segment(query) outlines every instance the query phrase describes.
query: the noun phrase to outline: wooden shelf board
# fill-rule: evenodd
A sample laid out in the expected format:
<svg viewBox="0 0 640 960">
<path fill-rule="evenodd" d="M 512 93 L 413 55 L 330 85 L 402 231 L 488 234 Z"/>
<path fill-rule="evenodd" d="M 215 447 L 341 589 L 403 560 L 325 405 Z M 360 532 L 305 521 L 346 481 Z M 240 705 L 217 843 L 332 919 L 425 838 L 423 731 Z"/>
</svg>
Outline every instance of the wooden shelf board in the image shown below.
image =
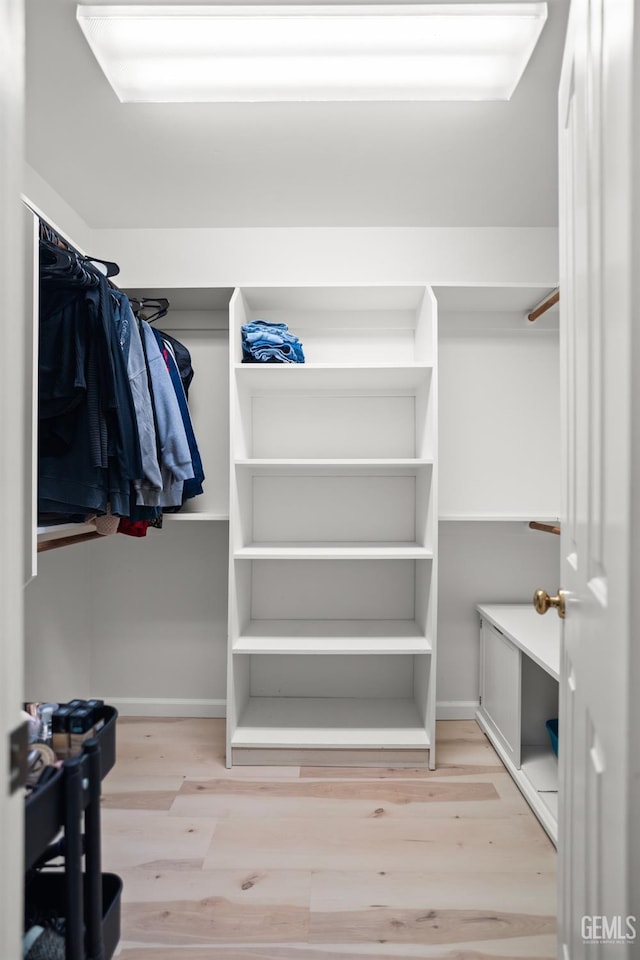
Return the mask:
<svg viewBox="0 0 640 960">
<path fill-rule="evenodd" d="M 327 543 L 293 542 L 291 543 L 267 543 L 253 544 L 237 549 L 234 553 L 234 558 L 239 560 L 294 559 L 410 559 L 433 559 L 432 550 L 414 543 L 398 542 L 370 542 L 345 542 Z"/>
<path fill-rule="evenodd" d="M 532 604 L 482 604 L 477 607 L 480 615 L 486 619 L 530 658 L 555 679 L 559 680 L 560 658 L 561 621 L 553 611 L 542 617 L 537 614 Z"/>
<path fill-rule="evenodd" d="M 249 700 L 231 740 L 232 747 L 269 747 L 282 749 L 300 747 L 343 749 L 374 748 L 382 749 L 429 748 L 429 737 L 421 722 L 414 701 L 395 699 L 324 698 L 300 698 L 256 697 Z"/>
<path fill-rule="evenodd" d="M 432 644 L 413 620 L 256 620 L 250 622 L 242 634 L 233 644 L 233 653 L 238 654 L 379 654 L 430 654 Z"/>
</svg>

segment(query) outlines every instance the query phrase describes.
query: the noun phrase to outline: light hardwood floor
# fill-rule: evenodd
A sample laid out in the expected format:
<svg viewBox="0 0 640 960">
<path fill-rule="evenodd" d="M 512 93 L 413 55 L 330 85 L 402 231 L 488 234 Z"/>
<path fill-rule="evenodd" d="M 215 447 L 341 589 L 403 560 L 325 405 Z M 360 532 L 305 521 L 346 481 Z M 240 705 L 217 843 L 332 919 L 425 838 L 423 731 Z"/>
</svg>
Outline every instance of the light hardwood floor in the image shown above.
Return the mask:
<svg viewBox="0 0 640 960">
<path fill-rule="evenodd" d="M 103 784 L 103 868 L 121 875 L 124 882 L 120 960 L 416 960 L 490 960 L 494 958 L 555 958 L 556 852 L 475 721 L 440 722 L 438 726 L 438 769 L 287 767 L 224 767 L 224 721 L 187 719 L 118 721 L 118 762 Z"/>
</svg>

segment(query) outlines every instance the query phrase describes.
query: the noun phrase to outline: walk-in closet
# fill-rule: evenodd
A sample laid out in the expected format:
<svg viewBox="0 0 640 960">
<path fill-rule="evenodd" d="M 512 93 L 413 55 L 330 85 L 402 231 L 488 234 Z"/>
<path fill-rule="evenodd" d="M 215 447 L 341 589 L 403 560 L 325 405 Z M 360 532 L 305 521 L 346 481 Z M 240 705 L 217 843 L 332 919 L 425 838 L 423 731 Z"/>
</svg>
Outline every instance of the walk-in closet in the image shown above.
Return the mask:
<svg viewBox="0 0 640 960">
<path fill-rule="evenodd" d="M 301 960 L 553 957 L 579 940 L 567 912 L 579 893 L 587 914 L 633 915 L 593 891 L 611 866 L 596 836 L 611 750 L 595 700 L 572 699 L 581 662 L 595 684 L 591 639 L 580 654 L 576 638 L 613 618 L 607 574 L 611 498 L 628 507 L 609 468 L 612 407 L 610 356 L 596 305 L 605 303 L 606 257 L 595 238 L 608 206 L 581 216 L 600 176 L 596 134 L 579 119 L 607 104 L 601 75 L 569 82 L 561 70 L 571 0 L 519 5 L 334 5 L 124 5 L 24 0 L 4 24 L 21 83 L 7 84 L 7 141 L 25 145 L 7 156 L 7 193 L 18 205 L 4 240 L 2 311 L 15 314 L 21 337 L 2 385 L 8 451 L 18 475 L 5 478 L 17 510 L 4 523 L 20 571 L 6 579 L 7 682 L 27 715 L 6 709 L 15 792 L 0 810 L 8 837 L 20 834 L 20 888 L 6 902 L 25 921 L 0 936 L 8 960 L 19 935 L 27 959 L 100 960 Z M 449 36 L 474 45 L 502 8 L 518 7 L 517 56 L 497 53 L 505 31 L 492 27 L 490 58 L 477 49 L 428 71 L 415 51 Z M 261 53 L 261 78 L 233 62 L 247 24 Z M 160 50 L 185 36 L 199 24 L 191 53 L 162 65 Z M 320 47 L 339 32 L 342 44 L 327 76 L 316 76 Z M 30 751 L 26 807 L 18 761 L 26 737 Z M 575 831 L 584 822 L 598 854 L 581 854 Z M 578 593 L 599 605 L 601 620 L 574 603 Z M 210 70 L 211 44 L 225 55 L 225 70 Z M 591 46 L 614 36 L 591 25 Z M 286 85 L 297 68 L 300 85 L 295 96 Z M 580 166 L 583 139 L 595 160 Z M 618 332 L 618 356 L 631 350 Z"/>
</svg>

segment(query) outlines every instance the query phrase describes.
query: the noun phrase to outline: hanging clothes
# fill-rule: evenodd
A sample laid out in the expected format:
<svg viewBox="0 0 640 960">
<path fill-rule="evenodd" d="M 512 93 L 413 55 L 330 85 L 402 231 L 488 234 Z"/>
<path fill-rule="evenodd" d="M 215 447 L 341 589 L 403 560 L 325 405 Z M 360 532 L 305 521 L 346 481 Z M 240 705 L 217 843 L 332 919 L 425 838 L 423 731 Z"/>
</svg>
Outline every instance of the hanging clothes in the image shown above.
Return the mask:
<svg viewBox="0 0 640 960">
<path fill-rule="evenodd" d="M 161 334 L 133 311 L 130 299 L 107 279 L 120 271 L 116 264 L 81 256 L 41 223 L 40 257 L 39 388 L 39 512 L 49 518 L 83 520 L 88 516 L 102 518 L 104 531 L 118 530 L 134 537 L 144 536 L 149 526 L 162 527 L 162 511 L 178 511 L 186 499 L 202 494 L 204 473 L 187 403 L 187 391 L 194 374 L 188 349 L 168 334 Z M 153 320 L 166 315 L 170 301 L 163 298 L 133 302 Z"/>
<path fill-rule="evenodd" d="M 181 345 L 173 338 L 169 338 L 163 333 L 153 328 L 153 332 L 166 364 L 178 403 L 189 448 L 193 471 L 193 477 L 185 480 L 183 485 L 182 504 L 191 499 L 203 493 L 202 484 L 205 478 L 200 455 L 193 427 L 181 376 L 178 367 L 174 349 L 175 344 Z"/>
<path fill-rule="evenodd" d="M 158 460 L 155 423 L 149 386 L 146 361 L 139 329 L 128 299 L 125 294 L 115 290 L 112 294 L 117 303 L 116 322 L 120 345 L 126 362 L 130 388 L 133 400 L 139 437 L 142 468 L 142 479 L 134 481 L 137 503 L 147 506 L 159 506 L 163 482 Z"/>
<path fill-rule="evenodd" d="M 160 505 L 164 507 L 181 506 L 184 481 L 194 477 L 194 473 L 189 446 L 178 402 L 164 358 L 156 340 L 153 329 L 146 321 L 142 320 L 140 326 L 146 353 L 149 374 L 153 389 L 153 396 L 159 442 L 159 462 L 163 483 Z"/>
<path fill-rule="evenodd" d="M 39 376 L 39 507 L 40 511 L 82 516 L 92 512 L 104 513 L 110 501 L 113 514 L 128 515 L 130 503 L 129 487 L 142 473 L 138 431 L 125 362 L 118 340 L 113 313 L 113 303 L 106 277 L 90 264 L 79 261 L 73 253 L 55 251 L 55 257 L 46 241 L 41 241 L 39 353 L 40 357 Z"/>
<path fill-rule="evenodd" d="M 177 365 L 185 396 L 188 401 L 188 391 L 194 376 L 194 372 L 191 361 L 191 356 L 187 347 L 177 339 L 165 332 L 153 327 L 161 336 L 163 340 L 171 347 L 175 361 Z"/>
</svg>

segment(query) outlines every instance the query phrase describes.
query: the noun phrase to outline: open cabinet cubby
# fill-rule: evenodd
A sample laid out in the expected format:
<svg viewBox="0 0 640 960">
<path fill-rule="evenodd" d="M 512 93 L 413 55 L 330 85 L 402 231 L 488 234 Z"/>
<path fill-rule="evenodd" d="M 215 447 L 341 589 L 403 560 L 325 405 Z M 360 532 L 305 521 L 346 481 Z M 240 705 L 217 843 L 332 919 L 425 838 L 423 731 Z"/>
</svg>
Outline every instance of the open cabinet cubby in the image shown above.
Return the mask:
<svg viewBox="0 0 640 960">
<path fill-rule="evenodd" d="M 432 588 L 432 562 L 394 559 L 383 560 L 286 560 L 274 559 L 235 561 L 233 573 L 236 589 L 231 610 L 235 636 L 232 652 L 279 652 L 284 649 L 301 653 L 404 653 L 427 652 L 433 648 L 435 625 L 435 594 Z"/>
<path fill-rule="evenodd" d="M 530 604 L 478 604 L 480 619 L 481 668 L 480 673 L 480 701 L 477 713 L 477 720 L 554 844 L 557 844 L 558 798 L 558 761 L 546 724 L 559 716 L 560 620 L 554 616 L 539 617 Z"/>
<path fill-rule="evenodd" d="M 345 551 L 349 546 L 360 551 L 375 544 L 383 550 L 411 552 L 416 555 L 432 556 L 431 466 L 363 467 L 292 465 L 269 468 L 236 465 L 239 523 L 235 533 L 234 553 L 236 557 L 259 555 L 269 550 L 277 551 L 293 545 L 298 552 L 306 545 L 312 549 L 327 550 L 334 545 Z"/>
<path fill-rule="evenodd" d="M 246 288 L 236 290 L 230 303 L 230 402 L 231 448 L 228 706 L 228 763 L 293 761 L 314 751 L 330 751 L 320 762 L 354 762 L 354 750 L 368 763 L 374 751 L 395 751 L 400 761 L 435 763 L 434 739 L 437 567 L 436 304 L 429 288 L 415 286 Z M 241 328 L 249 320 L 283 321 L 303 343 L 305 364 L 242 363 Z"/>
</svg>

